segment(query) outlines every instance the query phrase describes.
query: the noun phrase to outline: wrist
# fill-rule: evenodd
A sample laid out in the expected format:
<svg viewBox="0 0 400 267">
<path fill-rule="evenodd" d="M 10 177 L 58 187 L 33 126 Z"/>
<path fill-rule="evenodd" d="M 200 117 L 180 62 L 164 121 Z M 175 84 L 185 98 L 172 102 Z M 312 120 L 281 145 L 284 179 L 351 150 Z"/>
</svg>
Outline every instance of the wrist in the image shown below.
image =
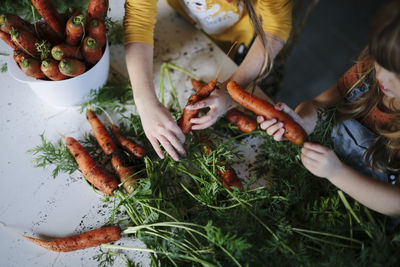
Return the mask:
<svg viewBox="0 0 400 267">
<path fill-rule="evenodd" d="M 349 167 L 341 162 L 340 160 L 339 163 L 327 177 L 324 178 L 328 179 L 328 180 L 333 183 L 335 181 L 341 178 L 347 176 L 344 174 L 348 171 Z"/>
</svg>

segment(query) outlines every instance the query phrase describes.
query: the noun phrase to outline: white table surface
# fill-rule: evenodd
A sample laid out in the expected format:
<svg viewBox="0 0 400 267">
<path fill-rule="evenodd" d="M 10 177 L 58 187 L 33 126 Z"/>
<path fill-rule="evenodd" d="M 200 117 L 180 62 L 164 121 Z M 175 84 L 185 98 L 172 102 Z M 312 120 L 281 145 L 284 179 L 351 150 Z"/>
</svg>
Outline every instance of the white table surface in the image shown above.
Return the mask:
<svg viewBox="0 0 400 267">
<path fill-rule="evenodd" d="M 0 266 L 97 266 L 97 262 L 91 258 L 99 253 L 99 247 L 68 253 L 56 253 L 37 246 L 20 237 L 19 233 L 38 237 L 38 234 L 57 237 L 67 236 L 102 226 L 107 220 L 111 206 L 102 202 L 102 196 L 96 194 L 78 174 L 71 175 L 61 174 L 55 180 L 51 176 L 52 169 L 35 168 L 32 162 L 33 156 L 26 151 L 41 143 L 39 135 L 43 133 L 47 140 L 54 141 L 59 139 L 58 131 L 68 136 L 81 137 L 83 133 L 91 130 L 85 116 L 79 113 L 77 108 L 61 109 L 50 106 L 42 102 L 27 85 L 17 82 L 7 73 L 0 73 L 1 96 L 0 101 L 0 145 L 2 149 L 0 164 L 0 175 L 1 179 L 0 194 Z M 215 75 L 218 68 L 222 66 L 220 80 L 228 78 L 237 67 L 212 41 L 181 18 L 163 1 L 159 1 L 159 12 L 157 17 L 154 71 L 154 82 L 157 89 L 159 84 L 159 73 L 161 62 L 168 61 L 186 68 L 205 80 L 211 80 Z M 185 104 L 188 96 L 192 93 L 190 83 L 186 75 L 174 72 L 172 76 L 181 105 Z M 126 75 L 123 46 L 111 46 L 111 66 Z M 111 9 L 110 18 L 122 20 L 124 0 L 111 0 L 110 5 Z M 147 266 L 149 262 L 147 255 L 137 252 L 129 252 L 129 257 Z M 135 246 L 143 246 L 138 240 L 127 240 L 123 238 L 119 243 Z M 0 41 L 0 53 L 11 53 L 11 49 Z M 166 78 L 166 103 L 170 102 L 169 86 Z M 6 57 L 0 57 L 0 64 L 6 62 Z M 117 265 L 123 264 L 117 261 Z"/>
</svg>

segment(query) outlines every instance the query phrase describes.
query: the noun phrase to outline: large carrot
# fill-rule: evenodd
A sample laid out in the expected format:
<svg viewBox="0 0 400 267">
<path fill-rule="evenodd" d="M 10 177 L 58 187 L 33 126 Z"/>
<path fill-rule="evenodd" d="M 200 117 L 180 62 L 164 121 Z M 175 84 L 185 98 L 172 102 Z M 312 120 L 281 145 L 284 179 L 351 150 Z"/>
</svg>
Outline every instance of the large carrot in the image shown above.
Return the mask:
<svg viewBox="0 0 400 267">
<path fill-rule="evenodd" d="M 85 23 L 85 19 L 83 15 L 76 15 L 78 16 L 73 16 L 68 19 L 66 26 L 66 43 L 70 45 L 75 46 L 79 44 L 82 40 L 82 38 L 84 34 Z"/>
<path fill-rule="evenodd" d="M 109 155 L 115 152 L 115 144 L 111 137 L 108 133 L 104 125 L 92 110 L 88 109 L 86 113 L 86 117 L 89 122 L 91 125 L 94 132 L 95 138 L 105 154 Z"/>
<path fill-rule="evenodd" d="M 41 64 L 39 60 L 32 58 L 25 58 L 20 65 L 22 71 L 27 75 L 38 79 L 42 79 L 47 78 L 41 70 L 40 67 Z"/>
<path fill-rule="evenodd" d="M 88 17 L 91 18 L 98 18 L 104 20 L 104 19 L 107 15 L 107 13 L 109 5 L 109 1 L 107 0 L 91 0 L 89 1 L 88 10 Z"/>
<path fill-rule="evenodd" d="M 189 105 L 196 103 L 201 100 L 209 96 L 211 93 L 216 87 L 216 83 L 217 83 L 216 79 L 214 79 L 203 87 L 193 95 L 190 96 L 186 106 Z M 183 111 L 182 116 L 179 121 L 179 125 L 183 132 L 185 134 L 189 133 L 193 125 L 190 121 L 193 118 L 197 117 L 199 110 L 189 110 L 185 108 Z"/>
<path fill-rule="evenodd" d="M 284 124 L 285 131 L 284 135 L 288 140 L 297 145 L 301 145 L 304 141 L 307 135 L 303 128 L 297 123 L 288 115 L 282 112 L 275 109 L 273 105 L 259 98 L 248 93 L 239 87 L 235 81 L 230 81 L 227 85 L 228 92 L 233 99 L 235 101 L 244 107 L 252 111 L 258 115 L 265 117 L 266 119 L 270 119 L 274 118 L 280 121 Z"/>
<path fill-rule="evenodd" d="M 12 30 L 24 30 L 29 32 L 32 34 L 34 33 L 34 29 L 33 25 L 19 17 L 19 16 L 11 14 L 1 14 L 0 17 L 0 30 L 7 33 Z"/>
<path fill-rule="evenodd" d="M 18 49 L 18 46 L 12 42 L 11 37 L 11 35 L 5 32 L 1 31 L 0 32 L 0 38 L 8 45 L 14 50 Z"/>
<path fill-rule="evenodd" d="M 21 30 L 10 30 L 9 33 L 10 33 L 12 42 L 21 50 L 25 52 L 27 54 L 33 57 L 39 57 L 41 52 L 37 51 L 35 44 L 40 42 L 39 41 L 34 35 L 29 32 L 25 30 L 19 29 Z"/>
<path fill-rule="evenodd" d="M 248 133 L 253 131 L 257 128 L 257 124 L 256 121 L 248 117 L 247 115 L 240 111 L 235 108 L 231 109 L 226 113 L 225 118 L 231 123 L 235 125 L 239 128 L 239 130 L 245 133 Z"/>
<path fill-rule="evenodd" d="M 78 46 L 73 46 L 66 44 L 60 44 L 55 46 L 51 49 L 51 53 L 54 59 L 59 60 L 59 61 L 65 58 L 70 58 L 83 59 L 82 55 Z"/>
<path fill-rule="evenodd" d="M 52 0 L 31 0 L 32 3 L 38 12 L 49 25 L 60 37 L 64 37 L 65 35 L 65 23 L 62 16 L 59 14 Z"/>
<path fill-rule="evenodd" d="M 62 80 L 66 79 L 68 77 L 64 75 L 59 71 L 58 63 L 56 60 L 49 58 L 50 59 L 43 60 L 41 64 L 41 71 L 50 79 L 55 81 Z"/>
<path fill-rule="evenodd" d="M 65 140 L 66 145 L 71 154 L 75 159 L 79 167 L 86 179 L 98 189 L 105 193 L 105 194 L 112 195 L 113 191 L 118 187 L 118 182 L 116 178 L 112 174 L 105 170 L 99 167 L 87 152 L 84 148 L 78 141 L 71 137 L 66 137 Z"/>
<path fill-rule="evenodd" d="M 23 237 L 40 246 L 46 249 L 51 250 L 57 252 L 66 252 L 78 250 L 96 246 L 106 243 L 114 242 L 121 238 L 119 226 L 109 226 L 82 233 L 80 234 L 62 238 L 58 238 L 51 240 L 44 240 L 22 235 Z"/>
<path fill-rule="evenodd" d="M 102 53 L 102 48 L 95 38 L 91 37 L 86 37 L 83 41 L 82 43 L 81 52 L 86 61 L 91 64 L 95 64 L 101 59 L 103 52 Z"/>
<path fill-rule="evenodd" d="M 122 135 L 121 131 L 120 130 L 117 126 L 113 124 L 112 129 L 112 131 L 113 135 L 119 146 L 131 154 L 135 156 L 140 158 L 145 156 L 146 152 L 145 149 L 138 145 L 134 143 Z"/>
<path fill-rule="evenodd" d="M 100 19 L 94 18 L 90 20 L 87 25 L 87 36 L 90 36 L 95 38 L 98 42 L 101 48 L 102 48 L 105 46 L 106 42 L 106 29 L 104 24 Z"/>
<path fill-rule="evenodd" d="M 51 44 L 56 45 L 61 43 L 62 41 L 63 43 L 63 38 L 60 38 L 60 37 L 45 21 L 41 20 L 42 21 L 37 22 L 36 26 L 40 37 L 41 38 L 50 42 Z"/>
<path fill-rule="evenodd" d="M 85 72 L 86 68 L 85 64 L 81 61 L 76 59 L 66 58 L 65 58 L 59 62 L 59 69 L 61 73 L 65 75 L 70 77 L 74 77 L 79 75 Z"/>
<path fill-rule="evenodd" d="M 123 186 L 128 193 L 133 193 L 134 190 L 136 186 L 136 179 L 137 179 L 134 175 L 135 172 L 133 168 L 125 166 L 123 161 L 121 157 L 117 154 L 113 154 L 111 161 L 112 166 L 114 170 L 118 175 Z"/>
</svg>

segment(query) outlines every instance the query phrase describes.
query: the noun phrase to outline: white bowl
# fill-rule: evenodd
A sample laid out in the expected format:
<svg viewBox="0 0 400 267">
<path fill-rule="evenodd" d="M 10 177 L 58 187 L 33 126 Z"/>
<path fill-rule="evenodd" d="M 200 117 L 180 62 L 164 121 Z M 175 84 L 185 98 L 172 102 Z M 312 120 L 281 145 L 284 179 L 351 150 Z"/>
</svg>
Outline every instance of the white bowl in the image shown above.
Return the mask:
<svg viewBox="0 0 400 267">
<path fill-rule="evenodd" d="M 58 107 L 68 107 L 81 104 L 89 99 L 88 98 L 91 89 L 97 90 L 103 86 L 106 82 L 108 77 L 110 57 L 108 44 L 107 44 L 103 55 L 99 62 L 89 70 L 78 76 L 64 80 L 58 81 L 41 80 L 25 75 L 14 60 L 12 54 L 9 58 L 8 63 L 8 70 L 11 76 L 18 81 L 28 84 L 38 97 L 50 105 Z"/>
</svg>

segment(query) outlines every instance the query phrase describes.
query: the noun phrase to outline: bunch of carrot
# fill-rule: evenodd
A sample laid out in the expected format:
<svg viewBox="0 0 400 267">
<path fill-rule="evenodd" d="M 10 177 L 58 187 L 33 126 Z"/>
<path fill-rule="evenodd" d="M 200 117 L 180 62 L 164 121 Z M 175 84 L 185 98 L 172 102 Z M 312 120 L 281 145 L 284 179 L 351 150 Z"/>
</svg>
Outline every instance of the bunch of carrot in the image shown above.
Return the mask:
<svg viewBox="0 0 400 267">
<path fill-rule="evenodd" d="M 0 14 L 0 38 L 10 46 L 19 56 L 16 62 L 24 73 L 29 76 L 39 79 L 62 80 L 80 75 L 97 63 L 103 55 L 106 43 L 106 31 L 104 23 L 108 8 L 108 0 L 90 0 L 86 15 L 76 8 L 68 8 L 62 15 L 58 12 L 52 0 L 30 0 L 43 19 L 32 24 L 13 14 Z"/>
</svg>

